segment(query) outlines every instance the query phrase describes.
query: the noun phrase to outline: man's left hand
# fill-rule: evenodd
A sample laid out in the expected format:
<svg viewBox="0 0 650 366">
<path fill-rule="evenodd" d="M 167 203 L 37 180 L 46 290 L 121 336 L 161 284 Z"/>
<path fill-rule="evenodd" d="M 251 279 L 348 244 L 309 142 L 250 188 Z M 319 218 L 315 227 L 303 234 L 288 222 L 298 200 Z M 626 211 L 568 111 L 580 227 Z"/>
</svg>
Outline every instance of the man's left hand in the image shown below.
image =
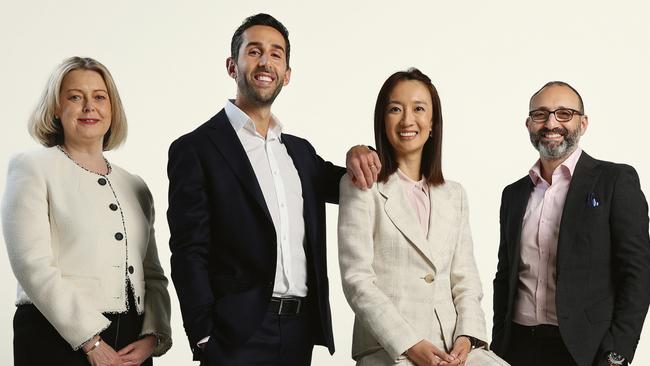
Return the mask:
<svg viewBox="0 0 650 366">
<path fill-rule="evenodd" d="M 364 145 L 358 145 L 351 148 L 346 155 L 346 166 L 348 175 L 354 184 L 360 189 L 364 190 L 372 187 L 372 186 L 377 180 L 378 175 L 381 169 L 381 164 L 377 153 Z"/>
</svg>

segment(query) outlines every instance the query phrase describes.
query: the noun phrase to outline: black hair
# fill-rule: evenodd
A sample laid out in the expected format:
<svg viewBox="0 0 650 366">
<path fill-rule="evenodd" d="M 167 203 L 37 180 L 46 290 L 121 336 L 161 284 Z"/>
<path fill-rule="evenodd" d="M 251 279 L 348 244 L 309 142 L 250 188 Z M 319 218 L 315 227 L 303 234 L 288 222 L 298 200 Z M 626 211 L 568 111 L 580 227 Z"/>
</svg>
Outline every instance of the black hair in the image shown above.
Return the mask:
<svg viewBox="0 0 650 366">
<path fill-rule="evenodd" d="M 237 29 L 233 35 L 231 41 L 231 56 L 234 61 L 237 62 L 240 48 L 242 44 L 242 37 L 244 32 L 249 28 L 259 25 L 268 26 L 273 28 L 279 32 L 284 38 L 286 46 L 285 52 L 286 58 L 287 68 L 289 68 L 290 48 L 289 33 L 286 27 L 279 21 L 269 14 L 261 13 L 247 17 Z"/>
</svg>

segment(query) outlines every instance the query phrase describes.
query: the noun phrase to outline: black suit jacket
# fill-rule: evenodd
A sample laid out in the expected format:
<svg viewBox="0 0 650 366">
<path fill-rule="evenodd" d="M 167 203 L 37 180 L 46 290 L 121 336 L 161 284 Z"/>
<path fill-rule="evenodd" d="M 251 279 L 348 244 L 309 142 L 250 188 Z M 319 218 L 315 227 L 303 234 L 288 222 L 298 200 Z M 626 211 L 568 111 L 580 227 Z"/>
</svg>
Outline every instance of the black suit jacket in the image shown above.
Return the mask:
<svg viewBox="0 0 650 366">
<path fill-rule="evenodd" d="M 605 351 L 615 351 L 632 361 L 650 301 L 650 240 L 648 236 L 648 207 L 635 170 L 630 166 L 597 160 L 582 152 L 570 184 L 561 220 L 557 252 L 556 305 L 560 331 L 563 341 L 578 365 L 590 365 L 599 361 Z M 533 185 L 529 175 L 504 188 L 500 211 L 500 242 L 497 272 L 494 281 L 494 316 L 491 348 L 503 357 L 509 345 L 513 307 L 517 291 L 520 240 L 523 218 Z M 587 202 L 594 198 L 599 202 L 598 207 Z"/>
<path fill-rule="evenodd" d="M 167 214 L 170 230 L 171 274 L 180 303 L 184 326 L 196 360 L 202 355 L 196 344 L 205 337 L 210 336 L 203 355 L 212 361 L 218 361 L 222 351 L 243 344 L 260 325 L 267 310 L 273 289 L 276 264 L 276 232 L 260 187 L 246 153 L 228 119 L 223 109 L 218 114 L 192 132 L 181 137 L 172 143 L 169 150 L 168 174 L 169 180 L 169 208 Z M 314 335 L 314 344 L 326 345 L 332 354 L 334 350 L 328 294 L 328 284 L 326 260 L 325 202 L 338 203 L 339 180 L 346 170 L 321 160 L 307 140 L 282 133 L 282 141 L 292 159 L 301 180 L 303 198 L 309 297 L 314 309 L 314 328 L 320 331 Z"/>
</svg>

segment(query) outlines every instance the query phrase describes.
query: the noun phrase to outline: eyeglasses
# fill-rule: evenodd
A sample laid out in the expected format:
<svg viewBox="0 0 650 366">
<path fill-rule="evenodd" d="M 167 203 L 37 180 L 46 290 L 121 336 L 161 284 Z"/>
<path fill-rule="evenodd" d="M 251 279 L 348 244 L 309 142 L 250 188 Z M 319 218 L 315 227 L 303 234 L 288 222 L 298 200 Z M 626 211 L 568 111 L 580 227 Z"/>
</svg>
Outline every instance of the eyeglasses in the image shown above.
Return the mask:
<svg viewBox="0 0 650 366">
<path fill-rule="evenodd" d="M 576 114 L 582 117 L 583 113 L 574 109 L 566 108 L 559 108 L 552 111 L 542 109 L 534 110 L 529 112 L 529 116 L 533 122 L 540 123 L 547 122 L 551 114 L 553 114 L 558 122 L 567 122 L 571 120 Z"/>
</svg>

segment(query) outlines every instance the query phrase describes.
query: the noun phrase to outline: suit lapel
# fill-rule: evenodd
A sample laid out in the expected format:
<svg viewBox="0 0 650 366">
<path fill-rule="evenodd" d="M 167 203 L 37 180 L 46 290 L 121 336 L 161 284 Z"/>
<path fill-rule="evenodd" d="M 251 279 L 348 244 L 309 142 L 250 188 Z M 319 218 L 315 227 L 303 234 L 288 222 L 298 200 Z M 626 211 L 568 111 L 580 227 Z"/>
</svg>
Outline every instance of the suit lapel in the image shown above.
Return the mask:
<svg viewBox="0 0 650 366">
<path fill-rule="evenodd" d="M 311 197 L 312 191 L 312 186 L 310 182 L 309 178 L 307 174 L 308 170 L 308 166 L 302 157 L 298 152 L 299 148 L 296 143 L 296 141 L 289 136 L 282 133 L 282 142 L 286 148 L 288 153 L 291 158 L 294 165 L 298 173 L 301 182 L 301 186 L 303 191 L 303 199 L 306 194 Z"/>
<path fill-rule="evenodd" d="M 594 191 L 594 186 L 600 174 L 600 170 L 597 169 L 598 162 L 583 151 L 578 161 L 568 190 L 560 224 L 560 229 L 558 238 L 557 259 L 557 264 L 559 268 L 565 265 L 575 241 L 577 230 L 580 226 L 579 222 L 579 218 L 583 217 L 583 212 L 587 205 L 587 199 L 590 193 Z"/>
<path fill-rule="evenodd" d="M 213 119 L 207 130 L 209 137 L 213 142 L 219 152 L 223 155 L 224 159 L 233 172 L 238 178 L 241 184 L 253 197 L 265 214 L 269 221 L 272 221 L 270 214 L 262 193 L 260 186 L 248 157 L 240 141 L 228 119 L 224 109 L 222 109 Z"/>
<path fill-rule="evenodd" d="M 528 176 L 526 176 L 515 185 L 510 204 L 510 209 L 508 213 L 507 212 L 509 225 L 507 230 L 508 240 L 508 256 L 509 254 L 511 268 L 518 268 L 518 263 L 520 255 L 521 245 L 521 235 L 523 220 L 533 186 L 532 182 Z"/>
<path fill-rule="evenodd" d="M 435 265 L 435 261 L 447 256 L 444 251 L 451 247 L 448 242 L 452 227 L 459 222 L 457 215 L 460 211 L 452 206 L 452 199 L 451 192 L 443 185 L 434 187 L 430 185 L 429 189 L 430 209 L 429 227 L 427 237 L 428 247 L 431 253 L 431 257 Z"/>
<path fill-rule="evenodd" d="M 409 209 L 410 207 L 407 201 L 400 183 L 397 174 L 392 174 L 385 183 L 379 183 L 378 188 L 379 192 L 386 198 L 384 209 L 389 218 L 397 228 L 430 263 L 434 268 L 439 268 L 436 264 L 429 245 L 427 245 L 427 240 L 413 211 Z"/>
<path fill-rule="evenodd" d="M 282 142 L 286 148 L 289 155 L 290 156 L 299 176 L 301 184 L 303 201 L 303 214 L 305 226 L 305 231 L 308 244 L 315 242 L 315 237 L 311 236 L 316 232 L 311 227 L 316 221 L 313 210 L 314 203 L 310 199 L 315 196 L 308 172 L 308 166 L 302 156 L 298 151 L 299 147 L 294 139 L 287 135 L 282 134 Z"/>
</svg>

